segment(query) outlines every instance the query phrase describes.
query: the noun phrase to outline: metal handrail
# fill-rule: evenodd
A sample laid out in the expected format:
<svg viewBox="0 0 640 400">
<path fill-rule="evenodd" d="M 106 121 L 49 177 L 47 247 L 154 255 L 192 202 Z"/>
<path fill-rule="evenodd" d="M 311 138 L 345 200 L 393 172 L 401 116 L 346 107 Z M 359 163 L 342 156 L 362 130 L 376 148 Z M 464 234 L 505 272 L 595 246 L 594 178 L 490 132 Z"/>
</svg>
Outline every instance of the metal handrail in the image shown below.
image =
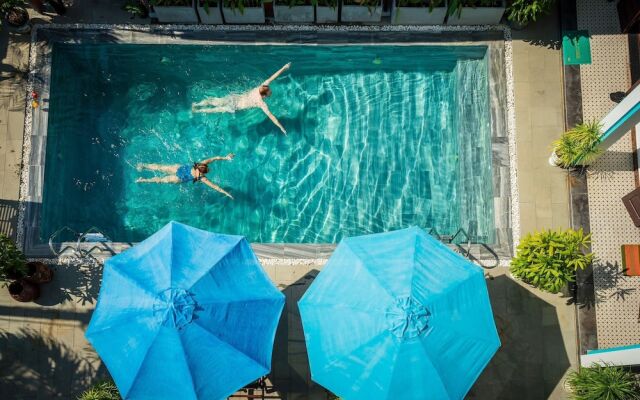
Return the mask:
<svg viewBox="0 0 640 400">
<path fill-rule="evenodd" d="M 104 243 L 112 242 L 110 238 L 104 234 L 101 230 L 94 226 L 81 233 L 67 226 L 64 226 L 56 231 L 49 237 L 48 244 L 51 251 L 55 256 L 59 256 L 70 249 L 74 257 L 83 258 L 88 256 L 92 256 L 91 254 L 95 249 L 106 250 L 112 254 L 116 253 L 108 246 Z M 56 250 L 54 245 L 55 239 L 64 232 L 70 232 L 75 238 L 75 246 L 72 245 L 68 245 L 58 250 Z M 98 243 L 104 246 L 95 245 L 89 249 L 83 249 L 82 246 L 85 243 Z"/>
<path fill-rule="evenodd" d="M 462 255 L 470 260 L 479 264 L 482 268 L 489 269 L 493 269 L 499 265 L 499 257 L 495 251 L 485 243 L 472 241 L 470 236 L 464 228 L 460 228 L 452 235 L 445 235 L 441 234 L 434 228 L 429 228 L 428 233 L 443 243 L 456 246 L 460 251 Z M 489 252 L 495 261 L 495 263 L 491 265 L 484 265 L 481 260 L 471 254 L 471 245 L 479 245 Z M 467 248 L 463 247 L 463 245 L 458 243 L 454 243 L 454 240 L 460 236 L 464 236 Z"/>
</svg>

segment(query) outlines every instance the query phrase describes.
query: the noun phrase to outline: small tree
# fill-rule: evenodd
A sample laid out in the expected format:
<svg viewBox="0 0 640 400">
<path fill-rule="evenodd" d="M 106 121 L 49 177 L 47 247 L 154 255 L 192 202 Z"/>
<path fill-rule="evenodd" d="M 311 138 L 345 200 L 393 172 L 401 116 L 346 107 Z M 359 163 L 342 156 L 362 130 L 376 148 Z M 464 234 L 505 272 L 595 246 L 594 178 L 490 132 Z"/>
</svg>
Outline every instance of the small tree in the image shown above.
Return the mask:
<svg viewBox="0 0 640 400">
<path fill-rule="evenodd" d="M 637 379 L 633 373 L 627 369 L 620 367 L 608 366 L 610 365 L 602 366 L 594 364 L 589 368 L 581 368 L 577 371 L 570 372 L 567 379 L 567 382 L 572 391 L 570 398 L 576 400 L 598 400 L 602 399 L 611 400 L 636 400 L 640 399 L 640 388 Z"/>
<path fill-rule="evenodd" d="M 518 246 L 516 257 L 512 258 L 510 270 L 514 276 L 543 290 L 553 293 L 558 293 L 568 282 L 575 281 L 575 272 L 578 268 L 583 269 L 593 261 L 593 253 L 585 253 L 590 244 L 590 235 L 584 235 L 582 229 L 578 231 L 569 229 L 565 231 L 545 231 L 529 234 L 523 238 Z"/>
<path fill-rule="evenodd" d="M 8 237 L 6 235 L 0 234 L 0 279 L 5 281 L 18 278 L 27 275 L 26 259 L 23 253 L 18 249 L 13 241 Z"/>
<path fill-rule="evenodd" d="M 81 395 L 77 400 L 121 400 L 119 392 L 117 388 L 113 382 L 109 380 L 105 380 L 107 381 L 102 381 L 95 384 Z"/>
</svg>

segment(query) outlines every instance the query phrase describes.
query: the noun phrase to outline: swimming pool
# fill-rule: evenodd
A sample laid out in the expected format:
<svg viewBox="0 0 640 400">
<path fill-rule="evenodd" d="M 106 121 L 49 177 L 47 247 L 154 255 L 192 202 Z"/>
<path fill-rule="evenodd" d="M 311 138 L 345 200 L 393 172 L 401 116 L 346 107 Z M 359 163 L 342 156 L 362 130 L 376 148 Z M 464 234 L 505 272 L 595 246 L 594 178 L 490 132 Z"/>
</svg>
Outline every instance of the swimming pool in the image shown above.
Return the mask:
<svg viewBox="0 0 640 400">
<path fill-rule="evenodd" d="M 495 231 L 488 70 L 485 46 L 271 45 L 179 45 L 67 44 L 57 43 L 53 46 L 45 171 L 40 231 L 42 241 L 63 225 L 80 231 L 95 224 L 116 241 L 140 241 L 172 219 L 211 231 L 245 235 L 252 242 L 333 243 L 345 236 L 384 231 L 416 225 L 447 233 L 472 226 L 478 238 L 491 243 Z M 273 94 L 268 105 L 289 132 L 285 137 L 258 109 L 229 114 L 191 114 L 191 102 L 243 91 L 260 83 L 287 62 L 293 62 L 290 70 L 272 84 Z M 235 161 L 214 163 L 208 177 L 234 195 L 233 201 L 200 184 L 164 185 L 135 183 L 142 174 L 135 169 L 137 163 L 181 164 L 231 152 L 236 154 Z"/>
</svg>

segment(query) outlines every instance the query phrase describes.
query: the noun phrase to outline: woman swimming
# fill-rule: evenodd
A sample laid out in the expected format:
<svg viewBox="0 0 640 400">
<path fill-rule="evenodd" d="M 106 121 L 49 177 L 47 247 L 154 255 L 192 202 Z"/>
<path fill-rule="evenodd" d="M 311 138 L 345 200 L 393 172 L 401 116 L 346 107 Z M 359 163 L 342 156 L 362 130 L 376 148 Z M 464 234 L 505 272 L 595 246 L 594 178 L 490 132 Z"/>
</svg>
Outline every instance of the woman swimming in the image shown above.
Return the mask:
<svg viewBox="0 0 640 400">
<path fill-rule="evenodd" d="M 192 104 L 192 112 L 211 113 L 233 113 L 237 111 L 253 108 L 260 108 L 282 132 L 286 135 L 286 131 L 279 121 L 270 111 L 264 99 L 272 94 L 269 84 L 279 76 L 283 72 L 290 68 L 291 63 L 288 63 L 279 70 L 259 86 L 242 94 L 231 94 L 221 98 L 209 98 Z"/>
<path fill-rule="evenodd" d="M 206 178 L 205 174 L 209 171 L 208 164 L 214 161 L 225 160 L 232 160 L 235 154 L 231 153 L 224 157 L 214 157 L 192 164 L 176 164 L 172 165 L 152 164 L 145 164 L 141 163 L 137 165 L 137 170 L 141 171 L 144 169 L 163 172 L 168 175 L 163 177 L 145 178 L 138 178 L 135 182 L 142 183 L 183 183 L 191 181 L 194 182 L 201 181 L 213 189 L 233 199 L 233 196 L 217 185 Z"/>
</svg>

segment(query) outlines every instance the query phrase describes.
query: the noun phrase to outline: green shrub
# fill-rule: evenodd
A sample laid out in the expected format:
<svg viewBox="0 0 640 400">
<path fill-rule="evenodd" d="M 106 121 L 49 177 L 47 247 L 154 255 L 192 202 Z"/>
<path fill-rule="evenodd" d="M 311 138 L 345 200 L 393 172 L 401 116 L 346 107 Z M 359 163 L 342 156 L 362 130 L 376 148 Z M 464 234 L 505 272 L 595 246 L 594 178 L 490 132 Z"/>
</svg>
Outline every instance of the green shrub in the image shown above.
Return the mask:
<svg viewBox="0 0 640 400">
<path fill-rule="evenodd" d="M 435 7 L 443 6 L 445 0 L 398 0 L 397 5 L 399 7 L 422 7 L 427 8 L 427 6 L 431 12 Z"/>
<path fill-rule="evenodd" d="M 95 384 L 81 395 L 77 400 L 121 400 L 120 394 L 117 388 L 113 382 L 109 380 L 105 381 L 102 381 Z"/>
<path fill-rule="evenodd" d="M 601 124 L 596 121 L 576 125 L 573 129 L 566 132 L 557 140 L 553 144 L 554 150 L 558 158 L 558 165 L 565 168 L 568 168 L 580 165 L 589 165 L 600 152 L 598 145 L 600 143 L 601 131 Z"/>
<path fill-rule="evenodd" d="M 571 398 L 575 400 L 635 400 L 640 399 L 640 387 L 634 374 L 627 369 L 621 367 L 607 366 L 602 366 L 594 364 L 589 368 L 581 368 L 577 371 L 570 372 L 567 379 L 567 382 L 572 390 Z"/>
<path fill-rule="evenodd" d="M 578 268 L 583 269 L 593 261 L 593 253 L 584 253 L 590 244 L 590 235 L 584 235 L 582 230 L 576 231 L 570 229 L 565 231 L 545 231 L 529 234 L 523 238 L 518 246 L 516 256 L 512 259 L 510 270 L 514 276 L 543 290 L 553 293 L 559 292 L 567 283 L 575 279 L 575 272 Z"/>
<path fill-rule="evenodd" d="M 233 10 L 238 10 L 242 16 L 244 13 L 244 9 L 247 7 L 255 7 L 262 6 L 262 0 L 223 0 L 223 7 L 229 8 Z"/>
<path fill-rule="evenodd" d="M 149 0 L 149 4 L 154 6 L 173 7 L 173 6 L 188 7 L 192 4 L 191 0 Z"/>
<path fill-rule="evenodd" d="M 501 4 L 500 0 L 448 0 L 447 15 L 449 16 L 454 15 L 459 18 L 461 16 L 463 7 L 495 7 Z"/>
<path fill-rule="evenodd" d="M 549 13 L 555 1 L 556 0 L 510 0 L 506 10 L 507 18 L 508 20 L 524 26 L 531 22 L 535 22 L 538 18 Z"/>
<path fill-rule="evenodd" d="M 27 274 L 26 260 L 24 254 L 18 249 L 13 241 L 8 237 L 6 235 L 0 234 L 0 280 L 8 280 L 23 276 Z"/>
</svg>

